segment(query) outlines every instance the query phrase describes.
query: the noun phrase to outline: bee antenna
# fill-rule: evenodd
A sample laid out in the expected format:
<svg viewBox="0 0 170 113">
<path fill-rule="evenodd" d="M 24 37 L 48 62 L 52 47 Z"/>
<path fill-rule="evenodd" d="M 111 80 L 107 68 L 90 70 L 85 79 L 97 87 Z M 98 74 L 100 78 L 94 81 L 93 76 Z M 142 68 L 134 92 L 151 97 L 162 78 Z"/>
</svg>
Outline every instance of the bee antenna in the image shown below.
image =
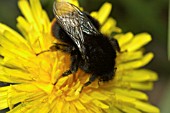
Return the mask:
<svg viewBox="0 0 170 113">
<path fill-rule="evenodd" d="M 43 53 L 48 52 L 51 50 L 44 50 L 38 53 L 36 53 L 36 57 L 37 56 Z"/>
</svg>

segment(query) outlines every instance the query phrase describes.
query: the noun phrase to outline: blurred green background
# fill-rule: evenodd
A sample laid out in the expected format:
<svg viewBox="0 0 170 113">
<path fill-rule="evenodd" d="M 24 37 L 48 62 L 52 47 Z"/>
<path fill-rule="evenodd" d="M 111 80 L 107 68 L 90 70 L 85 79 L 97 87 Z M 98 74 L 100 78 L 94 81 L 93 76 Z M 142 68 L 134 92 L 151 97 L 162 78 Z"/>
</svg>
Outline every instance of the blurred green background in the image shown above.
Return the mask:
<svg viewBox="0 0 170 113">
<path fill-rule="evenodd" d="M 157 106 L 161 109 L 161 113 L 170 113 L 170 106 L 169 108 L 170 100 L 170 63 L 168 60 L 167 52 L 168 30 L 168 7 L 169 1 L 167 0 L 78 0 L 80 1 L 80 5 L 83 6 L 86 11 L 90 12 L 94 10 L 98 10 L 101 5 L 106 1 L 111 2 L 113 6 L 111 16 L 117 20 L 117 23 L 120 28 L 122 28 L 123 32 L 125 33 L 129 31 L 133 32 L 135 34 L 142 32 L 147 32 L 151 34 L 153 38 L 153 40 L 150 44 L 146 46 L 146 50 L 154 52 L 155 56 L 155 57 L 150 64 L 145 67 L 156 71 L 159 75 L 159 80 L 155 84 L 154 90 L 147 92 L 150 97 L 149 101 L 153 104 Z M 0 22 L 4 23 L 16 30 L 17 30 L 16 25 L 16 17 L 21 14 L 17 6 L 17 0 L 0 0 Z M 48 13 L 51 19 L 53 18 L 52 5 L 54 0 L 41 0 L 43 7 Z M 1 110 L 0 113 L 2 112 Z"/>
</svg>

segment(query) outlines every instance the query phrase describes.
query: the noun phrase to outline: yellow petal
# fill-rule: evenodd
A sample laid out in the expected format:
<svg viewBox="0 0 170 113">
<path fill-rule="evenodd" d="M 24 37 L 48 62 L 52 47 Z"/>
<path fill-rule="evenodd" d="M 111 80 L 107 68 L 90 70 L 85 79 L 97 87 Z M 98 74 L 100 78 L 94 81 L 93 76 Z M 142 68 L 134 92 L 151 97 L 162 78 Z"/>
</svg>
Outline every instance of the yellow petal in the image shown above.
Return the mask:
<svg viewBox="0 0 170 113">
<path fill-rule="evenodd" d="M 26 20 L 30 23 L 33 24 L 34 28 L 36 28 L 37 32 L 38 30 L 38 26 L 34 23 L 36 23 L 33 17 L 33 15 L 29 4 L 27 0 L 19 0 L 18 5 L 21 11 L 24 16 L 25 18 L 26 16 Z"/>
<path fill-rule="evenodd" d="M 35 30 L 35 29 L 32 23 L 30 23 L 23 17 L 19 16 L 17 19 L 18 23 L 17 22 L 17 26 L 26 39 L 30 45 L 33 45 L 38 39 L 37 40 L 38 36 L 36 35 L 34 35 L 38 33 L 38 30 Z M 35 38 L 32 38 L 33 37 Z"/>
<path fill-rule="evenodd" d="M 20 44 L 24 47 L 28 49 L 30 49 L 30 47 L 27 42 L 24 38 L 25 37 L 23 37 L 18 33 L 9 27 L 1 23 L 0 24 L 0 35 L 4 35 L 4 32 L 7 33 L 5 39 L 6 37 L 9 41 L 14 42 L 12 43 L 16 45 L 20 45 Z M 12 37 L 14 38 L 11 38 Z"/>
<path fill-rule="evenodd" d="M 142 90 L 151 90 L 153 87 L 153 83 L 151 82 L 145 82 L 141 83 L 137 82 L 131 82 L 130 85 L 131 88 Z"/>
<path fill-rule="evenodd" d="M 78 101 L 76 101 L 73 103 L 78 110 L 82 110 L 86 109 L 82 103 Z"/>
<path fill-rule="evenodd" d="M 27 108 L 30 108 L 36 104 L 34 104 L 30 103 L 32 104 L 28 103 L 22 103 L 20 104 L 13 109 L 12 109 L 6 113 L 20 113 L 22 112 L 27 113 L 25 112 L 29 109 Z"/>
<path fill-rule="evenodd" d="M 147 53 L 144 57 L 138 60 L 125 63 L 119 64 L 117 66 L 117 71 L 124 70 L 132 69 L 141 67 L 149 63 L 153 57 L 153 53 Z"/>
<path fill-rule="evenodd" d="M 1 74 L 0 78 L 1 80 L 5 80 L 7 82 L 17 83 L 18 82 L 22 82 L 26 81 L 24 82 L 32 81 L 32 78 L 30 74 L 23 71 L 12 69 L 0 66 L 0 76 Z"/>
<path fill-rule="evenodd" d="M 71 105 L 69 109 L 69 111 L 73 112 L 74 113 L 78 112 L 77 111 L 76 107 L 73 105 Z"/>
<path fill-rule="evenodd" d="M 20 17 L 17 17 L 17 23 L 18 21 L 17 26 L 19 30 L 20 30 L 22 34 L 25 38 L 26 40 L 30 41 L 28 36 L 27 33 L 27 32 L 31 31 L 32 27 L 32 25 L 28 23 L 25 19 L 25 18 L 22 17 L 22 16 L 18 16 Z"/>
<path fill-rule="evenodd" d="M 107 113 L 122 113 L 122 111 L 121 111 L 113 105 L 110 105 L 110 108 L 105 110 L 106 112 Z"/>
<path fill-rule="evenodd" d="M 121 51 L 125 51 L 122 49 L 122 46 L 130 42 L 134 35 L 130 32 L 129 32 L 125 34 L 118 34 L 113 37 L 118 40 L 119 46 L 121 47 Z M 128 50 L 128 52 L 129 52 L 129 51 Z"/>
<path fill-rule="evenodd" d="M 44 92 L 40 92 L 40 90 L 38 88 L 33 85 L 29 84 L 20 84 L 18 85 L 11 85 L 8 90 L 8 103 L 9 101 L 11 105 L 18 103 L 16 102 L 21 102 L 25 100 L 28 100 L 26 101 L 36 98 L 40 98 L 45 94 Z"/>
<path fill-rule="evenodd" d="M 103 26 L 102 24 L 101 30 L 100 28 L 101 33 L 108 35 L 108 36 L 112 34 L 111 33 L 115 31 L 115 32 L 119 32 L 117 31 L 121 32 L 120 28 L 118 31 L 118 28 L 116 26 L 116 22 L 113 18 L 109 17 L 111 18 L 108 18 L 104 24 Z"/>
<path fill-rule="evenodd" d="M 154 72 L 150 70 L 144 69 L 139 69 L 141 70 L 136 70 L 128 71 L 124 73 L 123 74 L 123 75 L 120 73 L 116 76 L 121 76 L 122 75 L 123 76 L 122 79 L 123 81 L 127 81 L 140 82 L 150 81 L 154 81 L 158 80 L 158 78 L 157 73 Z"/>
<path fill-rule="evenodd" d="M 69 96 L 65 97 L 65 100 L 69 102 L 69 101 L 73 101 L 74 100 L 79 99 L 79 95 L 69 95 L 71 96 L 67 95 Z"/>
<path fill-rule="evenodd" d="M 104 3 L 102 7 L 100 9 L 96 15 L 96 13 L 92 13 L 91 15 L 98 20 L 101 25 L 105 22 L 109 15 L 111 11 L 112 7 L 113 6 L 109 3 L 108 2 Z"/>
<path fill-rule="evenodd" d="M 143 52 L 141 51 L 137 51 L 133 52 L 124 52 L 119 55 L 118 56 L 116 60 L 118 64 L 124 62 L 133 61 L 139 59 L 143 57 Z"/>
<path fill-rule="evenodd" d="M 125 45 L 122 47 L 121 48 L 122 50 L 133 51 L 140 49 L 141 47 L 145 45 L 149 42 L 151 41 L 151 36 L 149 34 L 145 33 L 140 33 L 142 34 L 139 34 L 135 36 L 134 37 L 132 41 L 126 45 Z"/>
<path fill-rule="evenodd" d="M 5 36 L 0 36 L 1 39 L 0 42 L 3 48 L 7 48 L 5 49 L 15 54 L 18 54 L 18 56 L 26 58 L 33 56 L 33 54 L 32 54 L 30 49 L 26 47 L 23 43 L 20 43 L 17 45 L 14 45 L 17 43 L 13 42 L 12 42 L 5 37 L 12 37 L 14 36 L 9 33 L 11 32 L 5 31 L 3 35 Z M 18 47 L 19 44 L 21 47 L 22 45 L 22 48 Z"/>
<path fill-rule="evenodd" d="M 42 30 L 46 33 L 51 33 L 51 23 L 49 18 L 47 12 L 43 10 L 42 13 L 43 22 L 42 20 L 43 28 Z"/>
<path fill-rule="evenodd" d="M 149 81 L 143 82 L 131 82 L 121 81 L 117 81 L 117 83 L 116 81 L 114 85 L 112 85 L 112 86 L 120 88 L 131 89 L 145 90 L 151 90 L 153 87 L 153 82 L 147 82 Z"/>
<path fill-rule="evenodd" d="M 97 18 L 98 12 L 96 11 L 94 11 L 90 13 L 91 16 L 97 20 Z"/>
<path fill-rule="evenodd" d="M 141 110 L 142 111 L 150 113 L 160 113 L 160 110 L 156 107 L 147 103 L 142 102 L 138 101 L 133 102 L 135 103 L 135 107 Z"/>
<path fill-rule="evenodd" d="M 113 91 L 121 95 L 134 98 L 138 99 L 147 100 L 148 100 L 148 96 L 144 93 L 139 91 L 124 89 L 114 88 Z"/>
<path fill-rule="evenodd" d="M 100 92 L 99 92 L 94 91 L 90 93 L 90 97 L 94 98 L 92 99 L 103 100 L 107 100 L 109 97 L 105 95 L 104 95 Z"/>
<path fill-rule="evenodd" d="M 88 95 L 84 93 L 80 96 L 80 101 L 83 103 L 89 103 L 93 98 Z"/>
<path fill-rule="evenodd" d="M 38 113 L 42 110 L 40 109 L 47 110 L 49 110 L 48 107 L 44 108 L 46 109 L 41 108 L 49 105 L 48 104 L 46 101 L 46 96 L 42 96 L 41 98 L 37 98 L 36 101 L 27 101 L 23 102 L 14 108 L 9 111 L 8 113 L 22 113 L 20 112 L 25 113 Z M 43 105 L 46 104 L 45 106 Z"/>
<path fill-rule="evenodd" d="M 34 84 L 39 88 L 46 92 L 47 94 L 51 94 L 51 93 L 53 89 L 53 85 L 49 83 L 45 83 L 37 82 L 39 83 L 35 82 L 32 84 Z"/>
<path fill-rule="evenodd" d="M 131 107 L 118 105 L 116 106 L 124 112 L 127 113 L 143 113 L 135 108 L 132 107 L 134 106 Z"/>
<path fill-rule="evenodd" d="M 109 107 L 109 106 L 105 104 L 98 100 L 93 100 L 92 102 L 98 107 L 105 109 L 108 109 Z"/>
<path fill-rule="evenodd" d="M 57 87 L 57 88 L 62 86 L 64 84 L 66 84 L 64 83 L 68 80 L 68 76 L 67 76 L 60 78 L 57 82 L 55 86 Z"/>
<path fill-rule="evenodd" d="M 20 7 L 21 11 L 30 25 L 31 31 L 27 34 L 29 38 L 28 38 L 31 44 L 31 45 L 35 45 L 35 43 L 37 47 L 38 46 L 43 50 L 45 50 L 46 47 L 44 41 L 45 43 L 44 39 L 46 38 L 42 37 L 45 35 L 41 33 L 43 32 L 45 33 L 44 29 L 48 29 L 47 31 L 49 32 L 49 27 L 50 29 L 49 25 L 47 25 L 49 19 L 47 19 L 47 18 L 46 13 L 42 10 L 39 0 L 35 0 L 29 1 L 32 3 L 29 5 L 28 1 L 24 0 L 20 0 L 18 3 L 19 7 Z M 24 33 L 26 33 L 24 32 L 27 30 L 23 31 L 21 25 L 20 24 L 19 26 Z M 48 20 L 46 20 L 44 20 L 43 17 L 46 17 L 44 18 Z M 32 38 L 33 37 L 35 38 Z"/>
<path fill-rule="evenodd" d="M 143 110 L 141 111 L 143 111 L 151 113 L 159 113 L 159 109 L 149 104 L 145 103 L 144 103 L 133 98 L 130 98 L 128 97 L 115 94 L 114 96 L 115 100 L 113 103 L 116 106 L 120 109 L 129 113 L 140 113 L 139 111 Z M 114 103 L 114 102 L 118 102 L 119 103 Z M 138 111 L 137 109 L 138 109 L 140 110 Z M 138 108 L 136 109 L 134 108 Z"/>
<path fill-rule="evenodd" d="M 125 96 L 115 93 L 112 97 L 113 99 L 112 103 L 117 107 L 118 106 L 128 106 L 129 107 L 134 106 L 134 103 L 133 102 L 137 100 L 134 98 L 129 97 Z"/>
<path fill-rule="evenodd" d="M 87 110 L 87 113 L 95 113 L 93 112 L 98 113 L 103 113 L 103 111 L 104 109 L 101 110 L 100 107 L 96 107 L 96 106 L 92 104 L 89 104 L 85 107 L 89 109 L 85 109 Z"/>
<path fill-rule="evenodd" d="M 56 103 L 55 106 L 56 108 L 55 113 L 57 112 L 58 113 L 62 113 L 62 111 L 65 106 L 64 101 L 60 99 L 57 99 L 55 103 Z"/>
<path fill-rule="evenodd" d="M 39 0 L 30 0 L 30 4 L 33 16 L 34 19 L 38 27 L 40 32 L 46 33 L 50 33 L 51 31 L 50 32 L 51 27 L 49 18 L 46 12 L 46 11 L 43 10 Z"/>
<path fill-rule="evenodd" d="M 0 87 L 0 110 L 4 109 L 8 107 L 7 96 L 8 98 L 8 92 L 9 86 L 5 86 L 7 87 Z"/>
<path fill-rule="evenodd" d="M 45 20 L 41 18 L 43 18 L 42 14 L 43 16 L 42 8 L 39 0 L 30 0 L 31 11 L 32 13 L 32 18 L 34 18 L 36 25 L 41 32 L 43 28 L 43 20 Z"/>
</svg>

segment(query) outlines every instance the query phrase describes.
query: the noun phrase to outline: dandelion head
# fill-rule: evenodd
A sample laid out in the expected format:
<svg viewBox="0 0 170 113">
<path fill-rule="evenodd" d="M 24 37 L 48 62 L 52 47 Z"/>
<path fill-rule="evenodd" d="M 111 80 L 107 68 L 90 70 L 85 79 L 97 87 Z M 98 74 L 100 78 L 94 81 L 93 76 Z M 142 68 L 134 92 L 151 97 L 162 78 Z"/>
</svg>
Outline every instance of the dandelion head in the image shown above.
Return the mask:
<svg viewBox="0 0 170 113">
<path fill-rule="evenodd" d="M 104 3 L 102 7 L 97 11 L 91 12 L 91 16 L 97 19 L 101 25 L 100 31 L 104 34 L 110 36 L 113 32 L 118 33 L 112 37 L 118 40 L 121 50 L 126 52 L 117 53 L 116 62 L 116 68 L 114 79 L 100 84 L 97 79 L 91 84 L 81 90 L 83 86 L 89 79 L 90 75 L 79 69 L 76 73 L 63 77 L 62 75 L 70 66 L 70 55 L 60 51 L 53 51 L 45 52 L 42 54 L 36 55 L 36 54 L 49 49 L 54 43 L 59 42 L 51 35 L 51 27 L 53 22 L 50 21 L 47 13 L 43 10 L 39 0 L 19 0 L 18 5 L 23 15 L 17 18 L 17 26 L 20 32 L 20 34 L 4 24 L 0 23 L 0 57 L 0 81 L 8 83 L 11 85 L 0 87 L 0 110 L 2 109 L 9 108 L 8 113 L 35 113 L 39 112 L 44 113 L 95 113 L 93 112 L 102 113 L 122 113 L 120 112 L 139 113 L 143 112 L 150 113 L 159 113 L 159 109 L 156 107 L 148 103 L 148 96 L 143 91 L 153 89 L 153 82 L 157 80 L 158 78 L 156 73 L 150 70 L 143 68 L 142 67 L 149 63 L 153 57 L 153 53 L 144 53 L 143 46 L 151 41 L 151 36 L 146 33 L 142 33 L 135 35 L 131 32 L 125 33 L 121 33 L 121 29 L 116 26 L 116 21 L 112 18 L 108 16 L 110 13 L 112 7 L 110 3 Z M 78 0 L 69 0 L 67 1 L 79 7 Z"/>
</svg>

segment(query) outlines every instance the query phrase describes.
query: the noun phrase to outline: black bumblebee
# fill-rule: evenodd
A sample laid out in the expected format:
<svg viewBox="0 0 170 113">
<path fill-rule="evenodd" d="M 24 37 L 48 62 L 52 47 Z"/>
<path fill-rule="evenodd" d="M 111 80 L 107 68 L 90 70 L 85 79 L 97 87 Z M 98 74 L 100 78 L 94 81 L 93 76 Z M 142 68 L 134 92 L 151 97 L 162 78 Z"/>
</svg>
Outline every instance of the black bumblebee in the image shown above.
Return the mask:
<svg viewBox="0 0 170 113">
<path fill-rule="evenodd" d="M 115 72 L 115 66 L 116 50 L 120 53 L 120 49 L 117 40 L 113 39 L 114 38 L 110 39 L 108 37 L 104 35 L 99 32 L 100 25 L 99 25 L 98 21 L 93 18 L 87 13 L 82 11 L 72 4 L 65 2 L 54 2 L 53 7 L 54 14 L 56 18 L 56 20 L 53 24 L 52 28 L 52 32 L 53 36 L 65 43 L 55 43 L 54 45 L 50 47 L 50 50 L 54 51 L 59 50 L 69 53 L 71 56 L 71 62 L 70 69 L 64 72 L 62 76 L 66 76 L 70 74 L 75 73 L 78 69 L 78 67 L 85 71 L 86 73 L 90 73 L 91 75 L 89 81 L 84 84 L 84 86 L 88 86 L 90 84 L 97 78 L 99 78 L 99 81 L 107 81 L 111 80 L 114 76 Z"/>
</svg>

